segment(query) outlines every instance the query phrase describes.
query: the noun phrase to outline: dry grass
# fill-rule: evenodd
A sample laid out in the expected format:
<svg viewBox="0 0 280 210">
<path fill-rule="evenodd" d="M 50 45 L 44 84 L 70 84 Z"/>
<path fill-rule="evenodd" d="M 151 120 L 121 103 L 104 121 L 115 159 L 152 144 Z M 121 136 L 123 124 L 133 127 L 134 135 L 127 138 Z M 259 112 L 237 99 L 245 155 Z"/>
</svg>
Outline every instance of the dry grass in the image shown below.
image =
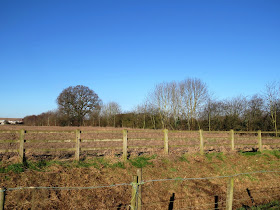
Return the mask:
<svg viewBox="0 0 280 210">
<path fill-rule="evenodd" d="M 204 132 L 206 155 L 198 155 L 199 147 L 199 132 L 173 132 L 169 131 L 170 156 L 163 156 L 163 148 L 135 149 L 129 149 L 129 160 L 125 167 L 120 163 L 122 150 L 105 150 L 82 152 L 81 156 L 82 162 L 72 162 L 75 152 L 34 152 L 35 148 L 74 148 L 74 144 L 75 133 L 37 133 L 27 133 L 25 139 L 36 143 L 25 143 L 26 149 L 26 154 L 29 166 L 13 165 L 17 160 L 18 153 L 0 153 L 1 166 L 0 181 L 1 185 L 9 188 L 23 186 L 57 186 L 61 187 L 70 186 L 93 186 L 108 185 L 118 183 L 130 183 L 133 175 L 137 173 L 135 165 L 144 164 L 140 161 L 149 162 L 143 169 L 143 180 L 149 180 L 156 179 L 198 177 L 207 177 L 227 175 L 246 172 L 265 170 L 279 170 L 280 164 L 280 156 L 279 151 L 267 151 L 263 154 L 251 152 L 245 153 L 230 153 L 230 146 L 222 146 L 230 143 L 228 132 L 208 133 Z M 25 190 L 7 191 L 6 209 L 125 209 L 131 200 L 131 186 L 117 187 L 96 189 L 92 190 L 74 190 L 70 191 L 62 190 Z M 143 187 L 143 209 L 168 209 L 170 198 L 175 192 L 174 209 L 183 209 L 190 206 L 196 209 L 210 209 L 214 207 L 214 196 L 219 196 L 220 207 L 224 207 L 227 179 L 210 179 L 212 180 L 172 181 L 145 183 Z M 234 208 L 252 204 L 246 190 L 248 188 L 251 192 L 256 204 L 260 204 L 270 201 L 280 199 L 280 174 L 267 173 L 261 174 L 242 176 L 235 179 L 234 200 Z M 77 129 L 84 131 L 81 135 L 81 139 L 122 139 L 122 128 L 65 127 L 1 126 L 1 130 L 16 130 L 23 129 L 37 131 L 73 131 Z M 128 146 L 163 146 L 163 132 L 159 130 L 128 129 Z M 82 142 L 82 147 L 122 147 L 122 141 L 118 142 Z M 251 143 L 257 144 L 257 135 L 236 135 L 236 142 L 244 144 Z M 0 141 L 8 139 L 15 140 L 19 138 L 19 134 L 0 134 Z M 1 149 L 6 149 L 18 148 L 18 143 L 6 143 L 1 145 Z M 39 142 L 39 140 L 68 140 L 74 142 L 54 143 Z M 251 151 L 254 146 L 238 146 L 236 150 Z M 279 143 L 279 139 L 266 136 L 265 142 Z M 32 167 L 32 161 L 41 161 L 42 167 Z M 279 146 L 264 146 L 265 149 L 279 149 Z M 133 141 L 133 139 L 147 139 L 151 138 L 154 140 L 141 140 Z M 18 167 L 25 171 L 17 173 Z M 91 134 L 85 132 L 88 131 L 99 131 Z M 151 158 L 152 154 L 157 154 L 157 158 Z M 171 147 L 175 145 L 185 145 L 182 147 Z M 143 156 L 144 160 L 137 159 Z M 208 146 L 212 144 L 221 146 Z M 189 147 L 194 144 L 197 147 Z"/>
<path fill-rule="evenodd" d="M 23 186 L 56 186 L 60 187 L 71 186 L 94 186 L 109 185 L 119 183 L 131 183 L 132 179 L 132 175 L 136 174 L 136 167 L 133 166 L 133 161 L 128 161 L 124 168 L 117 164 L 120 158 L 115 157 L 113 158 L 96 158 L 84 161 L 80 163 L 66 162 L 52 162 L 41 168 L 41 171 L 26 168 L 24 172 L 16 173 L 12 171 L 1 173 L 0 180 L 1 185 L 9 188 Z M 256 153 L 230 154 L 212 153 L 203 156 L 196 154 L 191 154 L 180 156 L 160 156 L 145 158 L 148 163 L 143 169 L 143 179 L 148 180 L 172 178 L 209 177 L 228 175 L 246 172 L 268 170 L 279 170 L 280 166 L 279 152 L 266 152 L 262 154 Z M 74 190 L 70 191 L 62 190 L 37 190 L 33 192 L 28 190 L 7 191 L 6 204 L 7 209 L 29 209 L 33 207 L 35 209 L 124 209 L 130 203 L 131 197 L 131 186 L 118 186 L 120 187 L 105 188 L 90 190 Z M 170 198 L 175 192 L 174 209 L 180 209 L 191 207 L 198 209 L 210 209 L 214 207 L 214 196 L 219 196 L 219 202 L 225 201 L 226 197 L 226 188 L 227 178 L 218 179 L 183 181 L 168 181 L 145 183 L 143 186 L 143 209 L 167 209 L 170 202 Z M 267 173 L 265 174 L 259 174 L 242 176 L 235 178 L 234 195 L 234 209 L 241 207 L 243 205 L 252 205 L 250 198 L 247 193 L 246 188 L 250 190 L 256 204 L 261 204 L 270 201 L 280 199 L 280 173 Z M 133 158 L 134 162 L 139 162 L 139 159 Z M 2 167 L 7 167 L 7 164 L 2 163 Z M 219 208 L 225 207 L 220 203 Z"/>
</svg>

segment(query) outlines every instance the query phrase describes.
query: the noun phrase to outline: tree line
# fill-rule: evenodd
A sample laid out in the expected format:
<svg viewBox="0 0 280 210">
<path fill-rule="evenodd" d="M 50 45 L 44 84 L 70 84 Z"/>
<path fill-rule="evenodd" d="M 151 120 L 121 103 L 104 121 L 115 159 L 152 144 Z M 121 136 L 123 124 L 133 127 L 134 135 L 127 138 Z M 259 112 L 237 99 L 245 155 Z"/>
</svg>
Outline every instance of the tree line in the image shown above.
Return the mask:
<svg viewBox="0 0 280 210">
<path fill-rule="evenodd" d="M 207 85 L 199 79 L 195 78 L 188 78 L 182 81 L 164 82 L 156 85 L 154 89 L 149 93 L 146 99 L 133 110 L 127 112 L 123 112 L 120 105 L 115 102 L 104 103 L 94 91 L 85 86 L 80 85 L 73 87 L 71 86 L 63 90 L 57 98 L 58 109 L 54 111 L 50 111 L 37 115 L 26 116 L 24 119 L 24 125 L 47 126 L 78 126 L 125 127 L 149 129 L 162 129 L 164 128 L 178 130 L 195 130 L 199 129 L 208 130 L 228 130 L 232 129 L 236 130 L 253 131 L 257 130 L 278 131 L 280 120 L 280 84 L 276 82 L 272 82 L 266 85 L 262 93 L 249 96 L 240 96 L 228 99 L 218 100 L 209 93 Z"/>
</svg>

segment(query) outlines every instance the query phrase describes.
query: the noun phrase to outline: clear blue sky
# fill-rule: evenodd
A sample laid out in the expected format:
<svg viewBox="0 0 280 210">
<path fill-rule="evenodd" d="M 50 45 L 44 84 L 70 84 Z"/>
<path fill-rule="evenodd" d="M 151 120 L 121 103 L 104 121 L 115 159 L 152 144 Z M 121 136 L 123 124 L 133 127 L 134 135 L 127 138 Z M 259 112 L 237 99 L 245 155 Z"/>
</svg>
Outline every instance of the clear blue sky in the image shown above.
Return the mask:
<svg viewBox="0 0 280 210">
<path fill-rule="evenodd" d="M 63 89 L 69 86 L 84 85 L 94 90 L 104 102 L 115 101 L 119 103 L 124 110 L 130 110 L 142 102 L 156 84 L 166 81 L 179 81 L 189 77 L 196 77 L 205 82 L 218 99 L 230 98 L 242 94 L 246 96 L 261 92 L 269 81 L 279 80 L 280 64 L 280 0 L 264 0 L 174 0 L 170 1 L 160 0 L 64 0 L 0 0 L 0 71 L 1 75 L 0 102 L 0 117 L 22 117 L 33 114 L 37 114 L 57 108 L 56 98 Z"/>
</svg>

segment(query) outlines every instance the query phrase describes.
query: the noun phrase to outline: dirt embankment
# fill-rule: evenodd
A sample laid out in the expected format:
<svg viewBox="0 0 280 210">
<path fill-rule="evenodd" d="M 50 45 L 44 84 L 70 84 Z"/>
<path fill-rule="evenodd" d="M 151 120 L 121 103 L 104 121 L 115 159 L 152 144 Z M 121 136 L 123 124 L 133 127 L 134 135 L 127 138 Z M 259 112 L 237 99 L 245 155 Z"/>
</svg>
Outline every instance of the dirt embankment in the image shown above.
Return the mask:
<svg viewBox="0 0 280 210">
<path fill-rule="evenodd" d="M 247 172 L 260 171 L 274 171 L 280 169 L 280 151 L 273 152 L 240 154 L 234 153 L 225 154 L 221 153 L 210 153 L 203 156 L 195 154 L 149 157 L 142 156 L 131 159 L 124 165 L 120 164 L 121 158 L 96 158 L 86 159 L 82 162 L 47 162 L 41 166 L 37 164 L 40 171 L 35 170 L 31 165 L 22 172 L 16 173 L 17 169 L 15 165 L 11 168 L 5 163 L 1 163 L 0 183 L 7 188 L 38 186 L 55 187 L 75 187 L 104 186 L 132 182 L 132 176 L 136 174 L 137 166 L 143 166 L 143 183 L 142 197 L 143 209 L 166 209 L 173 203 L 173 209 L 214 209 L 214 197 L 218 195 L 219 208 L 225 207 L 226 194 L 228 178 L 212 179 L 198 179 L 183 181 L 179 178 L 193 178 L 223 176 Z M 73 190 L 58 189 L 54 190 L 45 189 L 29 190 L 31 189 L 7 191 L 5 206 L 8 209 L 124 209 L 130 205 L 132 185 L 124 185 L 105 188 Z M 234 209 L 246 205 L 252 205 L 252 197 L 255 204 L 259 204 L 280 199 L 280 173 L 261 173 L 259 174 L 242 175 L 234 178 Z M 179 179 L 171 181 L 164 181 L 144 182 L 148 180 L 168 179 L 177 178 Z M 249 189 L 251 198 L 248 194 Z"/>
</svg>

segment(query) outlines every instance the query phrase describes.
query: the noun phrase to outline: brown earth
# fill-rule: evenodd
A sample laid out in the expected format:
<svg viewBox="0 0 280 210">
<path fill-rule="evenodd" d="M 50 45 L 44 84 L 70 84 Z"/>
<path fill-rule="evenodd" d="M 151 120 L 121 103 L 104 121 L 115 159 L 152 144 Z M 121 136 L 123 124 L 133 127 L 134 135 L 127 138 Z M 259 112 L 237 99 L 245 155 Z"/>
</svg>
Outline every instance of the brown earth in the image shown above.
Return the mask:
<svg viewBox="0 0 280 210">
<path fill-rule="evenodd" d="M 151 164 L 143 168 L 143 178 L 144 182 L 142 195 L 143 209 L 167 209 L 170 204 L 170 198 L 174 195 L 173 209 L 214 209 L 214 196 L 218 196 L 220 209 L 225 209 L 225 203 L 228 178 L 180 181 L 182 180 L 146 182 L 144 181 L 151 180 L 178 178 L 191 178 L 223 176 L 245 172 L 260 171 L 274 171 L 280 169 L 280 162 L 277 155 L 273 155 L 274 153 L 266 151 L 262 154 L 251 156 L 247 153 L 242 154 L 232 153 L 223 154 L 221 153 L 213 153 L 202 156 L 197 154 L 189 154 L 182 156 L 177 156 L 173 155 L 165 156 L 160 155 L 149 161 Z M 11 171 L 4 173 L 0 173 L 0 185 L 8 188 L 37 186 L 67 187 L 80 186 L 78 187 L 101 186 L 105 186 L 115 184 L 132 182 L 132 175 L 136 175 L 136 169 L 129 160 L 126 164 L 124 168 L 116 167 L 112 167 L 112 163 L 117 163 L 122 159 L 117 157 L 107 157 L 105 158 L 93 158 L 84 160 L 83 163 L 92 163 L 92 161 L 97 161 L 98 165 L 87 167 L 78 167 L 77 163 L 69 161 L 56 163 L 44 168 L 40 171 L 28 169 L 21 173 L 16 173 Z M 131 199 L 131 191 L 132 187 L 130 186 L 118 186 L 106 188 L 94 189 L 72 190 L 48 190 L 44 189 L 30 190 L 31 189 L 22 190 L 6 191 L 6 200 L 5 205 L 6 209 L 127 209 Z M 263 173 L 261 174 L 254 174 L 235 177 L 234 182 L 234 209 L 241 207 L 243 205 L 253 205 L 247 191 L 248 188 L 254 201 L 257 205 L 271 201 L 280 199 L 280 173 Z M 8 163 L 1 162 L 1 167 L 7 167 Z"/>
</svg>

